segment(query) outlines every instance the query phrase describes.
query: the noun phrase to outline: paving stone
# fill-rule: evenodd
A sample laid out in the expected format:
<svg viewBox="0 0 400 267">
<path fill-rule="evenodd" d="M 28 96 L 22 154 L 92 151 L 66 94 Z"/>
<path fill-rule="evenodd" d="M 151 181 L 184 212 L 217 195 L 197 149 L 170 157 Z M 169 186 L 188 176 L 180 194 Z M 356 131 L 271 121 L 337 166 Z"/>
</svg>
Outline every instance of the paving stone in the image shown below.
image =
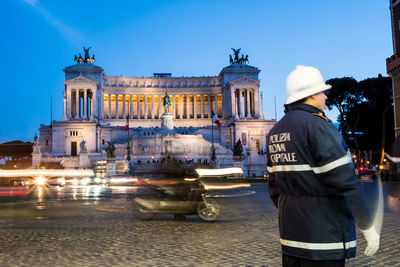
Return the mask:
<svg viewBox="0 0 400 267">
<path fill-rule="evenodd" d="M 171 215 L 157 215 L 153 220 L 145 221 L 138 220 L 131 214 L 129 198 L 105 198 L 99 201 L 79 201 L 49 202 L 44 209 L 38 210 L 31 204 L 14 205 L 12 210 L 0 207 L 0 266 L 164 266 L 281 266 L 281 256 L 276 209 L 270 200 L 265 185 L 254 186 L 256 194 L 238 198 L 221 199 L 222 210 L 221 219 L 213 223 L 203 222 L 198 216 L 187 216 L 186 220 L 178 221 L 173 220 Z M 372 257 L 363 256 L 366 243 L 358 230 L 358 248 L 357 257 L 347 261 L 347 266 L 400 266 L 400 235 L 400 214 L 385 210 L 381 247 L 377 255 Z"/>
</svg>

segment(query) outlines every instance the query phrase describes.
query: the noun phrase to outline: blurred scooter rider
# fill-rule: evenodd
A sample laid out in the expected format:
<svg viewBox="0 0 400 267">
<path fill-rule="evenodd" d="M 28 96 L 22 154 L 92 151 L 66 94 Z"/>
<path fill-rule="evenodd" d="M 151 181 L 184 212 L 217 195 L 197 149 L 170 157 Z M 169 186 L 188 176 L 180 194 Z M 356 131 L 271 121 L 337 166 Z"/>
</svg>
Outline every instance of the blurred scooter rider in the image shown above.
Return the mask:
<svg viewBox="0 0 400 267">
<path fill-rule="evenodd" d="M 379 235 L 372 224 L 372 218 L 357 187 L 353 169 L 352 159 L 346 152 L 344 141 L 339 133 L 323 112 L 327 98 L 325 90 L 331 89 L 330 85 L 325 84 L 322 76 L 316 68 L 305 66 L 299 66 L 287 76 L 287 88 L 288 98 L 285 105 L 286 114 L 271 130 L 268 137 L 268 160 L 267 167 L 269 174 L 268 184 L 270 196 L 279 210 L 279 224 L 283 266 L 345 266 L 345 258 L 356 257 L 356 233 L 353 216 L 354 216 L 368 243 L 365 255 L 372 255 L 379 249 Z"/>
</svg>

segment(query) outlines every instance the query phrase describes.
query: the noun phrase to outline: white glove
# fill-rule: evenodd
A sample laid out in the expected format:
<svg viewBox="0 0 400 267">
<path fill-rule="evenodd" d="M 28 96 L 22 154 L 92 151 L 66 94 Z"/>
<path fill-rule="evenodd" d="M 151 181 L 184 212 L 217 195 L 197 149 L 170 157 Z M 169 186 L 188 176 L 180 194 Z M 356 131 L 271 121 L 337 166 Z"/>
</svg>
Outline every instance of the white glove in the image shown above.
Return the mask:
<svg viewBox="0 0 400 267">
<path fill-rule="evenodd" d="M 375 226 L 373 226 L 366 230 L 361 230 L 367 242 L 367 247 L 364 253 L 364 255 L 369 256 L 371 256 L 375 254 L 379 248 L 379 244 L 380 238 L 379 234 L 377 233 L 374 227 Z"/>
</svg>

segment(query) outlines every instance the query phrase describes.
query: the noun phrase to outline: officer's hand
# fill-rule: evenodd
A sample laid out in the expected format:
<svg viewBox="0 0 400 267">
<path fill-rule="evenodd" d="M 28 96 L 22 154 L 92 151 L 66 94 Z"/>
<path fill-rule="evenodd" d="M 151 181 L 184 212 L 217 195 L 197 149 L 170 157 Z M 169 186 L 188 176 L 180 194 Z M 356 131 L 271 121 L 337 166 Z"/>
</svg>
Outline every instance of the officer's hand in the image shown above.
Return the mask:
<svg viewBox="0 0 400 267">
<path fill-rule="evenodd" d="M 373 225 L 372 227 L 368 228 L 370 229 L 360 231 L 363 233 L 363 234 L 367 242 L 367 247 L 364 253 L 364 255 L 369 256 L 371 256 L 375 254 L 379 248 L 379 243 L 380 237 L 378 233 L 376 231 Z"/>
<path fill-rule="evenodd" d="M 398 212 L 400 207 L 399 198 L 394 196 L 388 195 L 387 198 L 387 204 L 390 210 L 394 212 Z"/>
</svg>

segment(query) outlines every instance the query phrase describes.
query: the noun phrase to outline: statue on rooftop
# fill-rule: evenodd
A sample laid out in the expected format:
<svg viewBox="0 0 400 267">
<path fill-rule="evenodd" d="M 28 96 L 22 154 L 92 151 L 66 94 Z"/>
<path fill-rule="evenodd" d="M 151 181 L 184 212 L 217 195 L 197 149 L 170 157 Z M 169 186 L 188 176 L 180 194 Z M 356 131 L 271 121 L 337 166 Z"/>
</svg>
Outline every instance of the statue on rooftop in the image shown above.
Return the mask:
<svg viewBox="0 0 400 267">
<path fill-rule="evenodd" d="M 239 58 L 239 63 L 244 63 L 245 59 L 243 53 L 240 59 Z"/>
<path fill-rule="evenodd" d="M 74 57 L 74 61 L 75 61 L 80 64 L 84 63 L 88 64 L 90 63 L 94 63 L 95 59 L 95 55 L 93 53 L 91 58 L 89 52 L 89 51 L 91 48 L 92 47 L 87 48 L 83 47 L 84 55 L 84 57 L 83 58 L 80 52 L 79 54 L 79 58 L 75 53 Z"/>
<path fill-rule="evenodd" d="M 81 55 L 81 53 L 79 53 L 79 56 L 77 62 L 79 63 L 83 63 L 83 59 Z"/>
<path fill-rule="evenodd" d="M 83 49 L 85 53 L 84 60 L 85 63 L 90 63 L 90 61 L 89 50 L 92 48 L 90 47 L 86 49 L 84 46 Z"/>
<path fill-rule="evenodd" d="M 234 59 L 234 63 L 239 63 L 239 55 L 241 48 L 237 49 L 231 48 L 233 51 L 235 56 Z"/>
</svg>

